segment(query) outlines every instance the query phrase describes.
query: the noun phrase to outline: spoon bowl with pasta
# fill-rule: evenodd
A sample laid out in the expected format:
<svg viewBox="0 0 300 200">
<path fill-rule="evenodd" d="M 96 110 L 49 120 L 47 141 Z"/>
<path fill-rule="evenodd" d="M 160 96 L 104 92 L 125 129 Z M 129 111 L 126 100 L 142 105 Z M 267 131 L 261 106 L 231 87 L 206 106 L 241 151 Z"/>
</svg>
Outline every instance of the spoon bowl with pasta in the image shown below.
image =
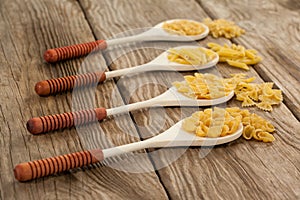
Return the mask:
<svg viewBox="0 0 300 200">
<path fill-rule="evenodd" d="M 103 72 L 96 72 L 83 74 L 72 76 L 68 76 L 59 78 L 46 80 L 36 83 L 35 88 L 36 93 L 41 96 L 47 96 L 72 90 L 75 87 L 83 87 L 96 84 L 103 82 L 108 79 L 113 78 L 120 76 L 133 74 L 152 71 L 192 71 L 205 69 L 210 68 L 214 66 L 218 63 L 219 59 L 218 54 L 211 50 L 202 47 L 189 45 L 191 46 L 180 46 L 166 50 L 152 61 L 144 64 L 128 68 L 111 71 Z"/>
<path fill-rule="evenodd" d="M 186 19 L 174 19 L 172 20 L 167 20 L 158 24 L 146 31 L 142 33 L 136 35 L 119 38 L 108 40 L 99 40 L 91 42 L 63 47 L 56 48 L 45 51 L 44 56 L 45 61 L 50 63 L 54 63 L 60 61 L 83 56 L 87 55 L 94 50 L 103 50 L 111 46 L 134 42 L 147 41 L 180 41 L 184 42 L 198 40 L 205 38 L 209 32 L 209 28 L 202 23 L 198 22 L 194 20 Z"/>
<path fill-rule="evenodd" d="M 116 147 L 105 149 L 96 149 L 68 154 L 50 158 L 28 162 L 18 164 L 14 169 L 14 173 L 17 180 L 22 181 L 28 181 L 33 179 L 42 177 L 76 168 L 85 166 L 102 161 L 108 158 L 130 152 L 146 148 L 170 147 L 187 146 L 214 146 L 230 142 L 237 139 L 242 135 L 243 129 L 242 123 L 240 123 L 234 132 L 225 136 L 220 136 L 220 134 L 213 133 L 214 137 L 200 137 L 192 133 L 186 131 L 183 127 L 184 119 L 183 119 L 164 132 L 157 135 L 149 139 Z M 54 167 L 59 166 L 61 167 Z"/>
<path fill-rule="evenodd" d="M 193 98 L 184 94 L 179 92 L 177 88 L 173 86 L 166 91 L 160 95 L 148 100 L 143 101 L 108 109 L 104 108 L 97 108 L 89 110 L 84 110 L 73 112 L 32 118 L 27 122 L 27 128 L 30 133 L 35 134 L 39 134 L 64 128 L 68 128 L 102 120 L 109 116 L 113 116 L 139 109 L 147 108 L 154 106 L 209 106 L 216 105 L 227 102 L 229 100 L 234 96 L 234 91 L 219 94 L 213 98 L 205 99 L 206 98 L 201 99 Z"/>
</svg>

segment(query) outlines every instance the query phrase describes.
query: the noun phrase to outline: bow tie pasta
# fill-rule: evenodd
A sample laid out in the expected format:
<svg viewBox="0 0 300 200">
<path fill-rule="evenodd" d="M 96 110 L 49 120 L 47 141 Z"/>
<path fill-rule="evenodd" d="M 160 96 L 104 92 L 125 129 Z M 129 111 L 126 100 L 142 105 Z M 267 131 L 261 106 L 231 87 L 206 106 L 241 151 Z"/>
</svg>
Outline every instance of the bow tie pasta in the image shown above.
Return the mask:
<svg viewBox="0 0 300 200">
<path fill-rule="evenodd" d="M 281 90 L 277 89 L 272 89 L 274 83 L 265 83 L 257 84 L 251 83 L 256 79 L 253 77 L 247 78 L 245 74 L 232 74 L 230 78 L 222 78 L 212 74 L 206 74 L 196 73 L 193 75 L 184 76 L 185 81 L 179 82 L 173 82 L 173 86 L 177 88 L 177 91 L 188 97 L 195 99 L 214 99 L 222 97 L 229 95 L 231 91 L 234 91 L 237 100 L 242 102 L 242 107 L 256 106 L 260 109 L 266 111 L 271 111 L 273 110 L 272 106 L 280 104 L 283 100 L 282 94 Z"/>
</svg>

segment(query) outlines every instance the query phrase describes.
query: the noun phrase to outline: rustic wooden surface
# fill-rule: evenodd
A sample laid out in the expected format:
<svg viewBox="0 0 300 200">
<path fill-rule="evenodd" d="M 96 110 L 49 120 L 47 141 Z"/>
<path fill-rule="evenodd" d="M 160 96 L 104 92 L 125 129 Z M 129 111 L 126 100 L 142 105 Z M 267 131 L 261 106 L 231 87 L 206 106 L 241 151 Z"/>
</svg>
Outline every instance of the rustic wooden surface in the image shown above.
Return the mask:
<svg viewBox="0 0 300 200">
<path fill-rule="evenodd" d="M 274 0 L 258 1 L 181 1 L 177 0 L 159 1 L 90 0 L 86 1 L 40 1 L 2 0 L 0 6 L 0 39 L 1 89 L 0 93 L 1 105 L 1 126 L 0 149 L 2 153 L 0 160 L 0 199 L 158 199 L 300 199 L 299 167 L 300 163 L 299 145 L 300 141 L 299 130 L 299 65 L 299 23 L 300 8 L 298 1 L 284 1 Z M 232 19 L 246 29 L 247 33 L 233 42 L 258 49 L 265 60 L 246 73 L 257 78 L 257 82 L 272 81 L 283 91 L 285 102 L 268 114 L 255 108 L 251 110 L 271 120 L 277 129 L 274 143 L 268 144 L 240 139 L 234 142 L 211 149 L 207 148 L 174 148 L 155 150 L 140 151 L 138 155 L 125 155 L 96 165 L 25 183 L 19 183 L 14 179 L 12 169 L 17 163 L 98 147 L 105 148 L 141 140 L 165 130 L 182 118 L 195 110 L 195 108 L 154 108 L 136 111 L 126 115 L 118 116 L 90 126 L 55 132 L 47 135 L 33 136 L 28 133 L 25 126 L 26 121 L 32 117 L 98 106 L 110 108 L 121 105 L 125 102 L 135 102 L 148 99 L 165 91 L 172 81 L 182 78 L 182 74 L 174 72 L 155 72 L 138 74 L 108 81 L 94 89 L 44 98 L 38 97 L 32 88 L 37 81 L 94 70 L 115 70 L 149 62 L 170 45 L 175 45 L 170 43 L 142 44 L 128 48 L 119 47 L 89 57 L 49 65 L 43 62 L 42 57 L 43 51 L 49 48 L 119 36 L 128 30 L 150 27 L 166 19 L 179 18 L 188 18 L 201 21 L 204 17 Z M 224 76 L 242 71 L 219 64 L 216 70 Z M 204 46 L 208 41 L 230 42 L 224 39 L 215 40 L 209 37 L 199 43 Z M 226 106 L 240 106 L 240 102 L 232 100 Z"/>
</svg>

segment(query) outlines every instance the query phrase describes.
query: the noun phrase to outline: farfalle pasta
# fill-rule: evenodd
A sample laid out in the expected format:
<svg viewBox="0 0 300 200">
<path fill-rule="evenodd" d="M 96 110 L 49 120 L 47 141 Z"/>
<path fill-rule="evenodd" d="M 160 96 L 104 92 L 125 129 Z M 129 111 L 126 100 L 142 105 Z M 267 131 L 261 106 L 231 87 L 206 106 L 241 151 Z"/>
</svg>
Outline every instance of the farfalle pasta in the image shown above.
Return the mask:
<svg viewBox="0 0 300 200">
<path fill-rule="evenodd" d="M 198 99 L 213 99 L 223 97 L 229 94 L 229 93 L 235 88 L 230 85 L 224 83 L 223 79 L 212 74 L 207 74 L 195 73 L 194 76 L 190 75 L 186 76 L 184 76 L 185 81 L 179 82 L 174 82 L 173 84 L 177 89 L 177 91 L 191 98 Z"/>
<path fill-rule="evenodd" d="M 240 36 L 241 35 L 245 33 L 245 30 L 236 25 L 234 22 L 223 19 L 212 20 L 209 18 L 205 18 L 207 19 L 204 19 L 203 23 L 209 27 L 210 33 L 213 37 L 217 38 L 220 37 L 224 37 L 229 39 Z"/>
<path fill-rule="evenodd" d="M 273 110 L 272 106 L 280 104 L 283 100 L 282 94 L 281 90 L 277 89 L 272 89 L 274 83 L 265 83 L 257 84 L 251 83 L 256 79 L 253 77 L 247 78 L 245 74 L 241 73 L 237 74 L 232 74 L 230 78 L 222 78 L 212 74 L 207 74 L 195 73 L 194 76 L 190 75 L 184 77 L 185 81 L 179 82 L 174 82 L 173 84 L 177 89 L 177 91 L 191 98 L 196 99 L 213 99 L 223 97 L 229 95 L 230 91 L 234 91 L 237 100 L 242 102 L 242 107 L 246 107 L 255 106 L 262 110 L 267 111 L 271 111 Z"/>
<path fill-rule="evenodd" d="M 236 86 L 235 90 L 236 99 L 240 101 L 242 101 L 242 106 L 245 107 L 256 106 L 260 109 L 266 111 L 271 111 L 273 110 L 272 106 L 280 104 L 283 100 L 282 94 L 281 90 L 277 89 L 272 89 L 273 85 L 273 83 L 267 83 L 257 84 L 241 82 Z"/>
<path fill-rule="evenodd" d="M 210 62 L 211 61 L 213 60 L 218 56 L 211 50 L 199 47 L 195 47 L 197 48 L 186 48 L 176 49 L 172 48 L 168 50 L 168 59 L 169 61 L 187 65 L 203 65 Z"/>
<path fill-rule="evenodd" d="M 247 140 L 253 139 L 264 142 L 273 142 L 275 139 L 272 134 L 275 130 L 274 126 L 268 121 L 257 115 L 258 114 L 251 113 L 247 110 L 242 110 L 237 107 L 227 108 L 225 109 L 216 107 L 213 109 L 207 109 L 193 113 L 191 117 L 186 118 L 183 122 L 182 127 L 185 131 L 193 133 L 200 137 L 221 137 L 235 133 L 239 129 L 239 125 L 242 123 L 243 127 L 243 137 Z"/>
<path fill-rule="evenodd" d="M 204 26 L 201 23 L 193 21 L 187 20 L 176 20 L 172 22 L 165 22 L 162 27 L 165 30 L 172 34 L 184 35 L 189 36 L 198 35 L 204 32 L 205 30 Z"/>
<path fill-rule="evenodd" d="M 242 82 L 242 81 L 247 83 L 252 82 L 255 78 L 248 78 L 243 74 L 234 74 L 229 78 L 222 78 L 215 75 L 207 73 L 203 74 L 199 73 L 195 73 L 193 77 L 193 75 L 184 76 L 185 81 L 179 82 L 174 82 L 173 84 L 177 89 L 177 91 L 191 98 L 198 99 L 213 99 L 223 97 L 229 95 L 229 93 L 235 89 L 238 83 Z"/>
<path fill-rule="evenodd" d="M 249 70 L 249 65 L 253 65 L 256 64 L 262 60 L 262 58 L 261 57 L 257 55 L 257 51 L 253 49 L 245 49 L 245 47 L 238 45 L 233 44 L 230 46 L 226 44 L 222 46 L 216 43 L 208 43 L 207 46 L 217 53 L 218 53 L 219 57 L 219 62 L 226 62 L 231 66 L 247 70 Z"/>
</svg>

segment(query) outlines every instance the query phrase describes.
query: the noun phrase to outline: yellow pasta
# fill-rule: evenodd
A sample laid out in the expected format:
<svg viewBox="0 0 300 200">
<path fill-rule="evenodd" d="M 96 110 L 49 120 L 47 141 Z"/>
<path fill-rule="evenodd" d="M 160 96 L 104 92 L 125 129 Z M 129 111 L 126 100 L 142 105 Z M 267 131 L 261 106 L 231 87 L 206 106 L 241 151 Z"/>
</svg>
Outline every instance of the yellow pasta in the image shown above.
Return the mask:
<svg viewBox="0 0 300 200">
<path fill-rule="evenodd" d="M 234 22 L 225 20 L 225 19 L 212 20 L 209 18 L 205 18 L 207 19 L 204 19 L 203 23 L 209 27 L 210 33 L 213 37 L 217 38 L 220 37 L 224 37 L 229 39 L 240 36 L 241 35 L 245 33 L 245 30 L 236 25 L 235 24 Z"/>
<path fill-rule="evenodd" d="M 217 53 L 218 53 L 219 57 L 219 62 L 226 62 L 231 66 L 247 70 L 249 70 L 249 66 L 247 65 L 252 65 L 256 64 L 262 60 L 262 58 L 257 55 L 257 51 L 252 49 L 248 49 L 246 50 L 244 46 L 232 44 L 233 45 L 229 46 L 225 44 L 222 46 L 218 44 L 214 43 L 208 43 L 207 46 Z"/>
<path fill-rule="evenodd" d="M 283 100 L 282 94 L 281 90 L 276 89 L 272 89 L 274 83 L 266 83 L 258 84 L 248 83 L 241 81 L 236 85 L 235 92 L 236 98 L 237 100 L 242 101 L 242 107 L 256 106 L 260 109 L 265 111 L 269 111 L 269 112 L 273 110 L 272 106 L 280 104 Z"/>
<path fill-rule="evenodd" d="M 252 138 L 257 140 L 260 141 L 267 142 L 271 142 L 275 140 L 275 139 L 272 134 L 275 130 L 274 126 L 268 121 L 257 115 L 258 114 L 251 113 L 247 110 L 243 110 L 238 108 L 239 107 L 234 107 L 232 108 L 226 108 L 226 111 L 231 115 L 235 116 L 239 116 L 242 118 L 242 122 L 244 127 L 243 132 L 243 137 L 248 140 L 252 139 Z"/>
<path fill-rule="evenodd" d="M 217 137 L 221 137 L 235 133 L 238 129 L 241 122 L 241 118 L 239 117 L 235 118 L 229 115 L 229 114 L 226 110 L 221 108 L 215 107 L 214 110 L 210 109 L 207 109 L 203 111 L 196 112 L 190 117 L 186 118 L 183 122 L 182 127 L 185 131 L 194 133 L 195 134 L 200 137 L 209 137 L 213 138 Z"/>
<path fill-rule="evenodd" d="M 248 68 L 247 64 L 243 63 L 243 62 L 231 60 L 227 59 L 226 61 L 229 65 L 239 68 L 247 70 L 249 70 L 249 66 Z"/>
<path fill-rule="evenodd" d="M 243 132 L 243 136 L 246 140 L 250 140 L 253 136 L 252 136 L 255 131 L 255 128 L 249 124 L 248 124 L 244 127 Z"/>
<path fill-rule="evenodd" d="M 200 137 L 210 137 L 214 138 L 217 137 L 221 137 L 235 133 L 238 129 L 241 122 L 244 126 L 242 136 L 247 140 L 253 139 L 264 142 L 273 142 L 275 139 L 272 134 L 275 130 L 274 126 L 268 121 L 257 115 L 253 113 L 252 114 L 247 110 L 242 110 L 237 107 L 227 108 L 225 109 L 216 107 L 213 109 L 209 108 L 204 110 L 193 113 L 191 117 L 186 118 L 183 122 L 182 127 L 185 131 L 193 133 Z"/>
<path fill-rule="evenodd" d="M 181 82 L 174 82 L 173 84 L 177 89 L 177 91 L 182 93 L 187 96 L 191 98 L 198 99 L 213 99 L 223 97 L 228 95 L 228 94 L 236 87 L 228 82 L 228 81 L 216 76 L 212 74 L 207 74 L 195 73 L 194 76 L 188 75 L 190 76 L 185 76 L 185 81 Z"/>
<path fill-rule="evenodd" d="M 211 61 L 217 57 L 217 55 L 211 50 L 199 47 L 200 48 L 189 48 L 173 49 L 169 49 L 168 52 L 168 60 L 172 62 L 176 62 L 181 64 L 190 65 L 202 65 L 207 63 Z"/>
<path fill-rule="evenodd" d="M 242 107 L 256 106 L 260 109 L 266 111 L 272 111 L 272 106 L 280 104 L 283 100 L 282 94 L 281 90 L 277 89 L 272 89 L 274 83 L 267 83 L 257 84 L 251 83 L 256 79 L 253 77 L 247 78 L 245 74 L 232 74 L 230 78 L 221 78 L 216 76 L 212 74 L 207 74 L 195 73 L 194 76 L 190 75 L 184 77 L 185 81 L 179 82 L 178 81 L 173 83 L 173 86 L 177 88 L 177 91 L 191 98 L 196 99 L 213 99 L 223 97 L 229 95 L 230 91 L 234 91 L 237 100 L 242 102 Z"/>
<path fill-rule="evenodd" d="M 189 36 L 198 35 L 204 32 L 205 30 L 205 29 L 201 23 L 193 21 L 187 20 L 175 20 L 175 21 L 168 23 L 164 23 L 162 27 L 163 27 L 163 29 L 173 34 L 184 35 Z"/>
</svg>

